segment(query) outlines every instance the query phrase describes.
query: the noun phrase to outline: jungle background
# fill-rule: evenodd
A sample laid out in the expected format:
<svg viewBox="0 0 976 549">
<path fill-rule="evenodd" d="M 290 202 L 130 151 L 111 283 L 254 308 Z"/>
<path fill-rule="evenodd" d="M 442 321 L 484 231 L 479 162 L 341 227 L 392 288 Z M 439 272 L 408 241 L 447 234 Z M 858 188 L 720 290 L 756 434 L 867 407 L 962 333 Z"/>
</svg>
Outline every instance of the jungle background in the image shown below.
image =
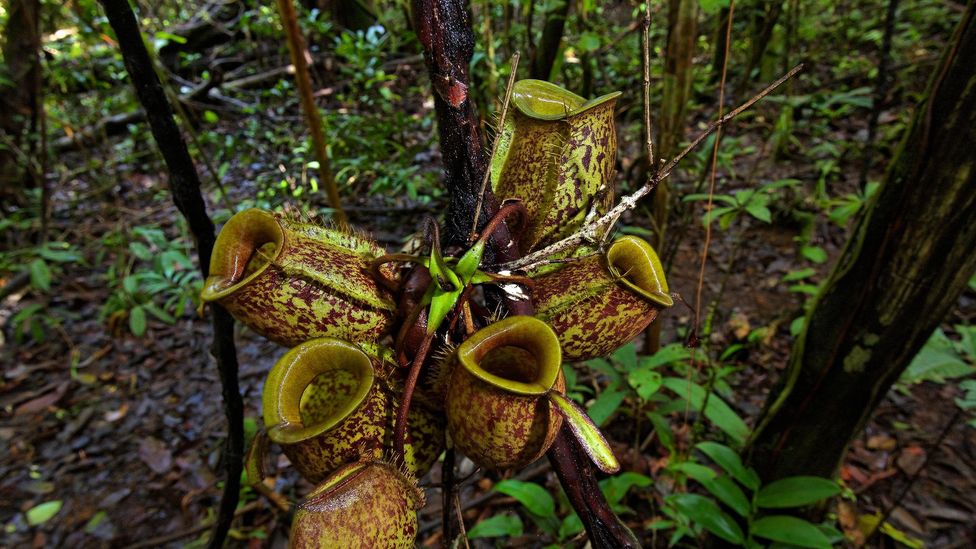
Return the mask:
<svg viewBox="0 0 976 549">
<path fill-rule="evenodd" d="M 713 463 L 700 449 L 704 441 L 740 450 L 782 374 L 807 315 L 869 198 L 877 192 L 954 29 L 971 5 L 944 0 L 778 1 L 675 0 L 650 3 L 650 94 L 659 158 L 669 158 L 718 115 L 721 94 L 726 112 L 801 61 L 805 70 L 724 129 L 713 158 L 714 136 L 679 165 L 663 191 L 626 215 L 616 230 L 653 241 L 666 267 L 670 287 L 691 303 L 700 290 L 699 317 L 680 304 L 661 316 L 658 329 L 606 358 L 566 368 L 569 392 L 602 427 L 622 464 L 622 473 L 600 481 L 613 508 L 647 546 L 699 546 L 710 528 L 674 494 L 699 493 Z M 0 546 L 205 546 L 223 485 L 222 446 L 226 431 L 218 375 L 210 354 L 211 327 L 198 300 L 202 282 L 189 230 L 172 202 L 165 169 L 102 8 L 94 1 L 7 0 L 0 5 L 3 63 L 0 67 L 0 364 Z M 211 215 L 218 225 L 242 209 L 259 206 L 328 220 L 331 210 L 299 102 L 284 32 L 275 5 L 227 1 L 134 2 L 140 24 L 202 179 Z M 343 210 L 352 224 L 392 251 L 446 206 L 431 88 L 420 46 L 410 26 L 410 3 L 304 2 L 295 2 Z M 976 277 L 851 442 L 838 472 L 843 490 L 820 512 L 821 528 L 833 543 L 857 546 L 966 547 L 976 542 L 976 327 Z M 617 194 L 637 189 L 649 176 L 644 149 L 640 5 L 624 2 L 510 0 L 506 3 L 473 1 L 469 6 L 476 43 L 471 92 L 490 138 L 515 51 L 523 53 L 518 76 L 551 80 L 587 98 L 618 90 Z M 581 528 L 545 459 L 516 475 L 477 472 L 461 486 L 461 507 L 471 546 L 582 546 Z M 285 350 L 240 327 L 236 334 L 247 436 L 258 428 L 263 377 Z M 230 536 L 238 546 L 284 546 L 289 519 L 245 486 Z M 420 546 L 440 546 L 440 499 L 432 495 L 420 515 Z M 279 458 L 272 473 L 276 489 L 294 501 L 311 488 Z M 706 243 L 704 221 L 712 225 L 703 277 L 698 266 Z M 715 174 L 714 206 L 705 212 L 709 178 Z M 439 483 L 437 467 L 420 486 Z M 731 11 L 731 40 L 724 38 Z"/>
</svg>

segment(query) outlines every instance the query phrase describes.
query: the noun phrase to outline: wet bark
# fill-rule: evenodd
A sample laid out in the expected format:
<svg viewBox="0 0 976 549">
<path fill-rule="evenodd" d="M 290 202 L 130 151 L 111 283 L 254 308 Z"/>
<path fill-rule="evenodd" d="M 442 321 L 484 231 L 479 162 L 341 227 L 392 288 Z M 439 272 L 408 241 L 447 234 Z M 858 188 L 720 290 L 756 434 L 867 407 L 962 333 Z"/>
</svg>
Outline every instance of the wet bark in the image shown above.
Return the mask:
<svg viewBox="0 0 976 549">
<path fill-rule="evenodd" d="M 928 90 L 874 200 L 867 207 L 813 309 L 793 351 L 785 378 L 768 402 L 750 446 L 751 461 L 766 481 L 798 474 L 829 476 L 834 474 L 852 439 L 860 432 L 879 403 L 959 297 L 976 267 L 976 156 L 976 4 L 970 3 L 934 74 Z"/>
<path fill-rule="evenodd" d="M 206 210 L 206 205 L 200 190 L 200 181 L 189 152 L 173 116 L 173 111 L 150 58 L 135 16 L 127 0 L 100 0 L 112 28 L 116 35 L 126 68 L 134 86 L 138 100 L 145 110 L 152 134 L 163 157 L 169 173 L 169 183 L 174 202 L 185 218 L 195 239 L 200 268 L 205 277 L 208 273 L 211 254 L 215 239 L 215 227 Z M 211 352 L 216 360 L 222 387 L 225 411 L 228 421 L 228 434 L 223 457 L 227 476 L 210 547 L 219 547 L 223 545 L 238 502 L 244 443 L 243 416 L 243 404 L 238 382 L 238 366 L 233 335 L 233 319 L 226 310 L 218 305 L 212 305 L 213 342 Z"/>
<path fill-rule="evenodd" d="M 39 123 L 42 78 L 39 55 L 41 45 L 39 19 L 40 4 L 38 0 L 11 0 L 7 3 L 8 17 L 3 34 L 2 48 L 4 63 L 0 68 L 9 85 L 0 85 L 0 211 L 8 211 L 25 204 L 24 190 L 39 186 L 41 175 L 39 171 L 41 163 L 37 157 L 40 151 L 39 140 Z"/>
</svg>

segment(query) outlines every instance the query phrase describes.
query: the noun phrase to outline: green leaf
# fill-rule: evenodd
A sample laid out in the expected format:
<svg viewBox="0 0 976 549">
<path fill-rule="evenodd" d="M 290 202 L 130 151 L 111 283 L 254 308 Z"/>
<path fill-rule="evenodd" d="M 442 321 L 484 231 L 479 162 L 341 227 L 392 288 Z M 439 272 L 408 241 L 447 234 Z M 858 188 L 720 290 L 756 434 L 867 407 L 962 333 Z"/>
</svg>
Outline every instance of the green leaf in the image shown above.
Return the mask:
<svg viewBox="0 0 976 549">
<path fill-rule="evenodd" d="M 59 500 L 54 500 L 45 502 L 33 507 L 26 512 L 27 523 L 31 526 L 36 526 L 44 523 L 51 519 L 61 510 L 63 501 Z"/>
<path fill-rule="evenodd" d="M 693 462 L 680 462 L 669 465 L 668 469 L 671 471 L 679 472 L 696 481 L 703 484 L 708 481 L 715 479 L 717 475 L 715 471 L 709 467 Z"/>
<path fill-rule="evenodd" d="M 798 507 L 811 504 L 836 495 L 840 493 L 840 487 L 836 482 L 824 478 L 809 476 L 794 476 L 775 481 L 761 488 L 756 496 L 756 504 L 763 508 L 785 508 Z"/>
<path fill-rule="evenodd" d="M 814 263 L 821 264 L 827 261 L 828 257 L 827 252 L 822 247 L 816 246 L 803 246 L 801 249 L 801 255 Z"/>
<path fill-rule="evenodd" d="M 733 450 L 727 446 L 714 442 L 706 441 L 697 444 L 695 447 L 707 456 L 725 471 L 743 485 L 753 491 L 759 489 L 760 481 L 758 476 L 755 471 L 744 466 L 738 454 Z"/>
<path fill-rule="evenodd" d="M 729 542 L 739 544 L 744 543 L 744 537 L 740 527 L 729 515 L 723 512 L 713 500 L 694 494 L 677 494 L 670 497 L 669 501 L 674 504 L 678 511 L 713 534 Z"/>
<path fill-rule="evenodd" d="M 721 476 L 712 480 L 701 483 L 706 489 L 720 501 L 725 504 L 742 517 L 749 517 L 751 510 L 751 506 L 748 499 L 743 492 L 729 476 Z"/>
<path fill-rule="evenodd" d="M 703 414 L 717 427 L 728 435 L 736 442 L 740 444 L 744 442 L 749 432 L 749 428 L 739 416 L 716 394 L 712 394 L 708 399 L 708 404 Z M 682 378 L 667 377 L 663 379 L 663 386 L 676 393 L 680 398 L 688 400 L 696 411 L 700 411 L 705 403 L 706 392 L 701 386 Z"/>
<path fill-rule="evenodd" d="M 70 244 L 63 242 L 49 242 L 38 250 L 38 255 L 47 260 L 61 263 L 82 261 L 81 255 L 73 250 Z"/>
<path fill-rule="evenodd" d="M 637 360 L 636 345 L 632 342 L 621 347 L 614 352 L 612 356 L 613 360 L 615 361 L 623 367 L 623 371 L 628 372 L 635 369 L 637 366 Z"/>
<path fill-rule="evenodd" d="M 560 539 L 563 540 L 567 539 L 578 534 L 584 530 L 584 526 L 581 520 L 577 514 L 573 512 L 563 520 L 559 528 L 558 533 Z"/>
<path fill-rule="evenodd" d="M 629 472 L 625 472 L 620 474 L 606 479 L 600 482 L 601 490 L 608 502 L 612 506 L 620 502 L 631 488 L 635 486 L 642 488 L 648 487 L 652 484 L 652 480 L 648 477 L 639 473 Z"/>
<path fill-rule="evenodd" d="M 709 15 L 713 14 L 718 13 L 720 9 L 729 7 L 729 0 L 699 0 L 700 7 L 704 13 Z"/>
<path fill-rule="evenodd" d="M 751 203 L 746 205 L 747 212 L 755 218 L 766 223 L 771 223 L 772 221 L 771 212 L 768 207 L 762 204 L 755 204 Z"/>
<path fill-rule="evenodd" d="M 541 517 L 548 517 L 555 516 L 555 503 L 553 498 L 547 490 L 535 483 L 511 479 L 504 480 L 495 485 L 494 490 L 512 497 L 519 501 L 529 512 Z"/>
<path fill-rule="evenodd" d="M 791 336 L 795 337 L 799 335 L 803 328 L 806 318 L 805 316 L 800 316 L 793 320 L 790 324 L 790 332 Z"/>
<path fill-rule="evenodd" d="M 123 278 L 122 282 L 122 286 L 125 292 L 129 294 L 136 294 L 139 288 L 139 277 L 136 275 L 128 275 Z"/>
<path fill-rule="evenodd" d="M 828 539 L 816 526 L 805 520 L 790 516 L 775 515 L 761 518 L 752 523 L 750 533 L 755 536 L 803 547 L 818 549 L 829 549 L 831 545 Z"/>
<path fill-rule="evenodd" d="M 599 34 L 592 32 L 585 32 L 580 35 L 578 44 L 582 52 L 591 52 L 597 50 L 600 46 L 601 43 Z"/>
<path fill-rule="evenodd" d="M 918 383 L 924 381 L 931 381 L 942 382 L 948 379 L 964 376 L 976 371 L 974 367 L 963 361 L 956 351 L 952 343 L 942 330 L 937 328 L 933 334 L 908 366 L 899 379 L 900 383 Z"/>
<path fill-rule="evenodd" d="M 152 259 L 153 255 L 149 248 L 144 244 L 140 242 L 129 242 L 129 251 L 136 257 L 141 260 L 148 261 Z"/>
<path fill-rule="evenodd" d="M 792 271 L 783 276 L 782 279 L 783 282 L 791 282 L 805 279 L 810 277 L 816 274 L 815 269 L 811 268 L 806 268 L 796 271 Z"/>
<path fill-rule="evenodd" d="M 549 397 L 551 403 L 564 419 L 564 425 L 568 426 L 579 443 L 594 464 L 604 473 L 614 473 L 618 471 L 620 466 L 609 445 L 599 429 L 587 415 L 585 411 L 569 398 L 557 392 L 550 392 Z"/>
<path fill-rule="evenodd" d="M 179 44 L 185 44 L 188 40 L 184 37 L 169 32 L 163 31 L 157 31 L 154 36 L 157 40 L 161 40 L 173 42 Z"/>
<path fill-rule="evenodd" d="M 213 111 L 209 110 L 205 110 L 203 115 L 205 122 L 211 124 L 215 123 L 219 120 L 219 116 Z"/>
<path fill-rule="evenodd" d="M 161 321 L 170 325 L 175 324 L 176 320 L 172 315 L 151 302 L 148 302 L 143 305 L 144 309 Z"/>
<path fill-rule="evenodd" d="M 504 514 L 494 516 L 480 522 L 468 531 L 468 539 L 499 537 L 516 537 L 522 535 L 523 531 L 523 524 L 521 520 L 517 515 L 511 514 Z"/>
<path fill-rule="evenodd" d="M 31 285 L 36 289 L 44 291 L 50 291 L 51 283 L 52 276 L 50 268 L 44 260 L 40 258 L 35 258 L 29 265 L 30 277 Z"/>
<path fill-rule="evenodd" d="M 646 415 L 652 423 L 659 441 L 669 452 L 674 453 L 674 437 L 670 426 L 663 416 L 654 412 L 650 412 Z"/>
<path fill-rule="evenodd" d="M 656 352 L 653 355 L 641 358 L 639 363 L 641 368 L 655 368 L 662 365 L 684 362 L 692 356 L 690 352 L 682 343 L 673 343 L 662 347 Z"/>
<path fill-rule="evenodd" d="M 662 377 L 660 373 L 648 368 L 641 368 L 631 372 L 628 378 L 628 382 L 637 393 L 641 400 L 647 401 L 650 397 L 658 391 L 662 385 Z"/>
<path fill-rule="evenodd" d="M 600 426 L 604 425 L 611 416 L 616 412 L 626 395 L 625 391 L 617 389 L 607 389 L 602 392 L 587 409 L 588 416 L 593 420 L 596 425 Z"/>
<path fill-rule="evenodd" d="M 146 317 L 145 310 L 140 306 L 134 306 L 129 313 L 129 326 L 132 333 L 138 337 L 144 336 L 146 329 Z"/>
</svg>

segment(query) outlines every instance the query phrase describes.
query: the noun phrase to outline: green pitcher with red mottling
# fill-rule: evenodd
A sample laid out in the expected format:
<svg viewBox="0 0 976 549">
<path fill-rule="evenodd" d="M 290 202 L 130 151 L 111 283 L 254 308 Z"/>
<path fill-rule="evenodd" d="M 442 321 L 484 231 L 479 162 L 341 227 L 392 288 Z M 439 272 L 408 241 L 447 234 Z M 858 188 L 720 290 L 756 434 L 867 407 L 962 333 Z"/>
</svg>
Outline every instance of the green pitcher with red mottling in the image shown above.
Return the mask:
<svg viewBox="0 0 976 549">
<path fill-rule="evenodd" d="M 498 143 L 490 164 L 491 188 L 500 199 L 514 198 L 523 201 L 529 216 L 529 225 L 519 241 L 523 252 L 544 247 L 576 231 L 592 209 L 602 215 L 613 200 L 613 178 L 616 148 L 614 109 L 619 91 L 589 101 L 549 82 L 527 79 L 514 83 L 511 103 L 513 107 L 499 132 Z"/>
<path fill-rule="evenodd" d="M 563 421 L 562 415 L 551 408 L 548 396 L 551 391 L 563 392 L 565 388 L 558 340 L 551 327 L 534 317 L 516 315 L 494 323 L 476 332 L 456 349 L 448 387 L 446 406 L 449 434 L 456 447 L 478 465 L 490 469 L 520 468 L 539 458 L 551 445 Z"/>
<path fill-rule="evenodd" d="M 388 378 L 395 374 L 389 351 L 366 353 L 361 347 L 333 338 L 317 338 L 291 349 L 273 367 L 265 383 L 262 399 L 265 425 L 270 439 L 279 445 L 302 475 L 312 482 L 320 482 L 341 466 L 366 459 L 380 459 L 388 453 L 392 443 L 393 424 L 399 399 L 395 389 L 401 384 Z M 405 451 L 405 468 L 419 477 L 426 473 L 444 447 L 444 420 L 423 406 L 411 407 Z"/>
<path fill-rule="evenodd" d="M 205 302 L 216 301 L 226 308 L 236 319 L 267 338 L 289 347 L 313 338 L 327 336 L 360 342 L 374 342 L 387 331 L 392 321 L 395 305 L 391 297 L 368 273 L 371 261 L 385 252 L 381 247 L 362 237 L 293 220 L 258 209 L 249 209 L 235 215 L 225 224 L 216 240 L 209 272 L 201 297 Z"/>
<path fill-rule="evenodd" d="M 608 355 L 643 331 L 656 317 L 659 310 L 669 307 L 673 304 L 659 259 L 653 248 L 644 240 L 630 235 L 615 240 L 605 252 L 565 264 L 558 269 L 534 279 L 533 297 L 536 307 L 536 316 L 552 325 L 558 335 L 564 358 L 573 361 L 585 360 Z"/>
<path fill-rule="evenodd" d="M 294 549 L 390 549 L 415 547 L 418 528 L 416 511 L 424 505 L 424 496 L 412 479 L 407 478 L 398 470 L 385 462 L 361 462 L 348 465 L 337 471 L 318 487 L 297 507 L 289 536 L 289 546 Z"/>
</svg>

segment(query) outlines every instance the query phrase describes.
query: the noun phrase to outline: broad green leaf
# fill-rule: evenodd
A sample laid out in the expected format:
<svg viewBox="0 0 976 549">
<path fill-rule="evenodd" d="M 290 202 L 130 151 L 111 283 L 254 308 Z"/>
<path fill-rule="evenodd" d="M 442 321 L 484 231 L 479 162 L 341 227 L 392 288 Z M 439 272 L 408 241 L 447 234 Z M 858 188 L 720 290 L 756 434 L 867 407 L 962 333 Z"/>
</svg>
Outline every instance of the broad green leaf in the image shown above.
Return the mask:
<svg viewBox="0 0 976 549">
<path fill-rule="evenodd" d="M 585 411 L 569 398 L 557 392 L 550 392 L 549 397 L 551 403 L 564 419 L 564 425 L 568 426 L 593 463 L 604 473 L 614 473 L 618 471 L 620 466 L 609 445 L 599 429 L 587 415 Z"/>
<path fill-rule="evenodd" d="M 703 414 L 717 427 L 728 435 L 738 444 L 743 443 L 748 435 L 749 429 L 740 417 L 716 394 L 712 394 L 708 399 L 707 406 Z M 688 400 L 696 411 L 700 411 L 705 403 L 706 391 L 699 385 L 682 378 L 668 377 L 663 379 L 663 385 L 683 399 Z"/>
<path fill-rule="evenodd" d="M 740 527 L 730 516 L 722 511 L 714 501 L 705 497 L 694 494 L 676 494 L 669 499 L 677 509 L 681 513 L 710 532 L 723 539 L 732 543 L 742 544 L 745 539 Z"/>
<path fill-rule="evenodd" d="M 646 415 L 652 423 L 659 441 L 669 452 L 674 453 L 674 437 L 669 424 L 663 416 L 654 412 L 650 412 Z"/>
<path fill-rule="evenodd" d="M 705 488 L 720 501 L 725 504 L 742 517 L 748 517 L 751 511 L 751 507 L 748 499 L 743 492 L 729 476 L 721 476 L 714 479 L 702 483 Z"/>
<path fill-rule="evenodd" d="M 611 417 L 620 405 L 626 395 L 626 392 L 618 389 L 608 389 L 602 392 L 588 408 L 587 413 L 597 426 L 602 426 Z"/>
<path fill-rule="evenodd" d="M 635 343 L 631 342 L 617 349 L 612 355 L 613 360 L 620 364 L 625 372 L 629 372 L 637 367 L 637 356 Z"/>
<path fill-rule="evenodd" d="M 762 204 L 753 204 L 751 203 L 746 206 L 746 209 L 750 215 L 757 219 L 766 223 L 771 223 L 772 221 L 771 212 L 767 206 Z"/>
<path fill-rule="evenodd" d="M 468 531 L 468 539 L 500 537 L 516 537 L 522 535 L 523 531 L 523 524 L 521 520 L 517 515 L 511 514 L 504 514 L 491 517 L 478 523 Z"/>
<path fill-rule="evenodd" d="M 38 250 L 38 255 L 47 260 L 60 263 L 81 261 L 81 255 L 73 250 L 70 244 L 63 242 L 49 242 Z"/>
<path fill-rule="evenodd" d="M 623 381 L 623 377 L 610 362 L 602 358 L 599 358 L 586 361 L 586 365 L 591 369 L 603 374 L 609 378 L 609 382 L 607 390 L 616 389 Z"/>
<path fill-rule="evenodd" d="M 646 401 L 659 390 L 662 384 L 662 377 L 660 373 L 651 369 L 645 368 L 640 368 L 631 372 L 628 378 L 628 382 L 642 400 Z"/>
<path fill-rule="evenodd" d="M 54 500 L 45 502 L 33 507 L 26 512 L 27 523 L 31 526 L 36 526 L 45 523 L 56 515 L 62 508 L 62 500 Z"/>
<path fill-rule="evenodd" d="M 122 283 L 123 288 L 127 293 L 132 294 L 137 294 L 139 287 L 139 277 L 136 275 L 128 275 L 123 278 Z"/>
<path fill-rule="evenodd" d="M 600 35 L 593 32 L 585 32 L 580 35 L 578 42 L 580 49 L 584 52 L 591 52 L 600 48 Z"/>
<path fill-rule="evenodd" d="M 149 248 L 144 244 L 140 242 L 129 242 L 129 251 L 136 257 L 141 260 L 147 261 L 152 259 L 153 255 Z"/>
<path fill-rule="evenodd" d="M 171 314 L 160 308 L 151 302 L 148 302 L 143 305 L 144 309 L 158 319 L 170 325 L 175 324 L 176 320 Z"/>
<path fill-rule="evenodd" d="M 146 332 L 146 317 L 145 310 L 140 306 L 134 306 L 129 313 L 129 326 L 132 333 L 138 337 L 141 337 Z"/>
<path fill-rule="evenodd" d="M 809 476 L 794 476 L 775 481 L 761 488 L 756 496 L 756 504 L 763 508 L 787 508 L 805 506 L 839 494 L 841 489 L 836 482 L 824 478 Z"/>
<path fill-rule="evenodd" d="M 914 384 L 924 381 L 933 381 L 940 382 L 945 380 L 964 376 L 974 372 L 976 368 L 963 361 L 956 351 L 951 341 L 941 329 L 937 328 L 903 373 L 899 380 L 902 383 Z"/>
<path fill-rule="evenodd" d="M 801 249 L 801 255 L 814 263 L 821 264 L 827 261 L 828 257 L 827 252 L 822 247 L 816 246 L 803 246 Z"/>
<path fill-rule="evenodd" d="M 691 356 L 690 352 L 682 343 L 673 343 L 662 347 L 656 352 L 653 355 L 641 358 L 639 364 L 641 368 L 655 368 L 662 365 L 682 362 L 688 360 Z"/>
<path fill-rule="evenodd" d="M 558 533 L 560 539 L 567 539 L 578 534 L 584 530 L 584 526 L 581 519 L 574 511 L 562 521 L 559 528 Z"/>
<path fill-rule="evenodd" d="M 29 263 L 30 279 L 31 285 L 38 290 L 49 291 L 51 287 L 51 283 L 52 275 L 49 267 L 43 259 L 36 258 Z"/>
<path fill-rule="evenodd" d="M 501 481 L 494 486 L 495 491 L 511 496 L 520 502 L 527 510 L 536 515 L 542 517 L 549 517 L 555 515 L 555 503 L 549 492 L 544 488 L 534 483 L 521 481 L 514 479 L 510 479 Z"/>
<path fill-rule="evenodd" d="M 638 473 L 630 472 L 625 472 L 620 474 L 606 479 L 600 482 L 601 490 L 608 502 L 612 505 L 619 503 L 633 486 L 643 488 L 647 487 L 652 484 L 652 480 L 646 476 Z"/>
<path fill-rule="evenodd" d="M 688 477 L 702 483 L 715 479 L 717 475 L 715 471 L 709 467 L 693 462 L 681 462 L 668 465 L 668 470 L 682 473 Z"/>
<path fill-rule="evenodd" d="M 726 472 L 746 487 L 753 491 L 759 489 L 760 481 L 758 476 L 755 471 L 744 466 L 738 454 L 730 448 L 717 442 L 705 441 L 696 445 L 696 448 L 706 455 Z"/>
<path fill-rule="evenodd" d="M 810 277 L 816 274 L 815 269 L 811 268 L 806 268 L 796 271 L 792 271 L 788 273 L 782 277 L 782 281 L 787 282 L 791 282 L 805 279 Z"/>
<path fill-rule="evenodd" d="M 832 546 L 826 536 L 813 524 L 805 520 L 790 516 L 775 515 L 761 518 L 752 523 L 750 533 L 755 536 L 803 547 L 818 549 L 828 549 Z"/>
<path fill-rule="evenodd" d="M 970 360 L 976 360 L 976 326 L 957 325 L 953 327 L 960 334 L 962 347 L 963 352 L 969 355 Z"/>
</svg>

